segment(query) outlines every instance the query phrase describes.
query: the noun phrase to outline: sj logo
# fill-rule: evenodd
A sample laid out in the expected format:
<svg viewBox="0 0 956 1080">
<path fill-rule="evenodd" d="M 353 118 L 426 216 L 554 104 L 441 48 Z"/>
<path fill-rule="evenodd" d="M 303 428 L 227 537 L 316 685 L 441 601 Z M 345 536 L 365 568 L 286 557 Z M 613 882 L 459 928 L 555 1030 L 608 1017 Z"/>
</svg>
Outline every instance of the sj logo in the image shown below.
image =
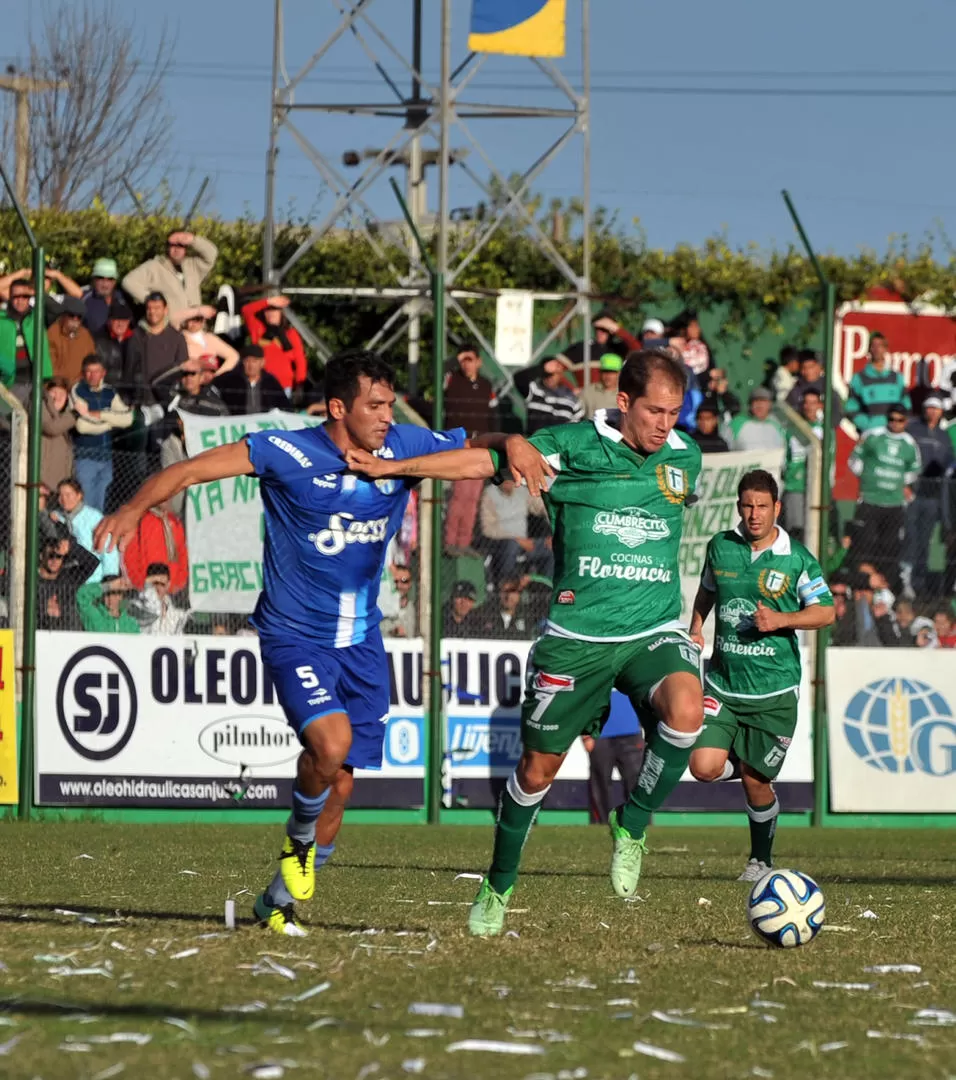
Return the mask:
<svg viewBox="0 0 956 1080">
<path fill-rule="evenodd" d="M 656 467 L 656 476 L 659 489 L 666 499 L 673 504 L 682 504 L 687 497 L 687 475 L 685 471 L 673 466 L 661 464 Z"/>
<path fill-rule="evenodd" d="M 759 576 L 758 583 L 759 591 L 765 596 L 772 599 L 776 599 L 782 596 L 788 589 L 790 582 L 790 576 L 776 570 L 763 570 Z"/>
</svg>

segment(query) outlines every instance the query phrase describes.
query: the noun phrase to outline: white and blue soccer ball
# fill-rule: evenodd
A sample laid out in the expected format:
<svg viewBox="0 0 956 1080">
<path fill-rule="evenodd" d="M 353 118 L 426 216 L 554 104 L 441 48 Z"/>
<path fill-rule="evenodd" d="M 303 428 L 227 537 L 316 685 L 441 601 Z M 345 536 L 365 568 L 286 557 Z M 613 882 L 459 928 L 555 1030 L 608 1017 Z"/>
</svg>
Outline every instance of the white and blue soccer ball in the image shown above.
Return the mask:
<svg viewBox="0 0 956 1080">
<path fill-rule="evenodd" d="M 791 948 L 807 944 L 816 936 L 825 920 L 825 904 L 823 894 L 814 880 L 807 875 L 795 870 L 785 869 L 773 869 L 754 883 L 748 899 L 748 916 L 751 928 L 764 941 L 778 948 Z"/>
</svg>

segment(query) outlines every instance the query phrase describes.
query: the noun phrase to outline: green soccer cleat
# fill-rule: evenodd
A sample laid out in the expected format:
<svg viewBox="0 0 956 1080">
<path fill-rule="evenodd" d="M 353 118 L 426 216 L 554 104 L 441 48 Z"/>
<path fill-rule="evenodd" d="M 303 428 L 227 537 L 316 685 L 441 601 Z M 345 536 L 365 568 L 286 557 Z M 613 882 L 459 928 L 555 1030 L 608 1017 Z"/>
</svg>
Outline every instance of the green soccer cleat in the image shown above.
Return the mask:
<svg viewBox="0 0 956 1080">
<path fill-rule="evenodd" d="M 609 816 L 609 823 L 614 846 L 610 874 L 612 886 L 617 896 L 625 899 L 635 895 L 640 877 L 643 857 L 647 850 L 645 838 L 635 839 L 620 823 L 620 812 L 616 808 Z"/>
<path fill-rule="evenodd" d="M 293 899 L 297 901 L 305 901 L 313 898 L 315 885 L 315 842 L 304 843 L 286 835 L 279 858 L 280 868 L 283 881 Z"/>
<path fill-rule="evenodd" d="M 513 890 L 513 886 L 509 887 L 503 894 L 498 894 L 485 879 L 482 884 L 470 911 L 468 927 L 471 935 L 482 937 L 499 936 L 503 930 L 504 918 Z"/>
<path fill-rule="evenodd" d="M 295 916 L 293 904 L 289 904 L 283 907 L 270 907 L 265 900 L 265 894 L 260 894 L 256 899 L 253 909 L 254 915 L 259 924 L 280 935 L 294 937 L 306 937 L 308 933 Z"/>
</svg>

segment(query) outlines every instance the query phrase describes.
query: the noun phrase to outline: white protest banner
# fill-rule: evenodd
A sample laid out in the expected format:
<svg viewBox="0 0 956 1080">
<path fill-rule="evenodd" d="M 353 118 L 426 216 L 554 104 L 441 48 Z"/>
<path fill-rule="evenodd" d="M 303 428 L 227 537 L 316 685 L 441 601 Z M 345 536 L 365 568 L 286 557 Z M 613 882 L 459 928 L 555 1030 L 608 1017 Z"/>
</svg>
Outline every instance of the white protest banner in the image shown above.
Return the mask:
<svg viewBox="0 0 956 1080">
<path fill-rule="evenodd" d="M 694 506 L 685 511 L 682 538 L 679 555 L 682 595 L 682 619 L 689 624 L 695 597 L 698 590 L 709 540 L 718 532 L 734 528 L 740 520 L 737 511 L 737 485 L 747 472 L 759 468 L 770 472 L 779 483 L 785 454 L 781 451 L 742 451 L 704 455 L 702 468 L 696 491 L 698 499 Z M 712 617 L 705 625 L 705 641 L 712 646 L 714 621 Z"/>
<path fill-rule="evenodd" d="M 956 662 L 946 658 L 946 650 L 859 648 L 829 648 L 827 674 L 831 809 L 836 812 L 956 813 Z"/>
<path fill-rule="evenodd" d="M 188 488 L 185 514 L 190 570 L 190 602 L 192 610 L 235 613 L 252 613 L 262 586 L 262 512 L 258 479 L 251 476 L 239 477 Z M 295 430 L 320 424 L 321 419 L 301 414 L 274 411 L 235 417 L 204 417 L 182 412 L 187 454 L 193 456 L 205 450 L 239 440 L 246 434 L 269 429 Z"/>
</svg>

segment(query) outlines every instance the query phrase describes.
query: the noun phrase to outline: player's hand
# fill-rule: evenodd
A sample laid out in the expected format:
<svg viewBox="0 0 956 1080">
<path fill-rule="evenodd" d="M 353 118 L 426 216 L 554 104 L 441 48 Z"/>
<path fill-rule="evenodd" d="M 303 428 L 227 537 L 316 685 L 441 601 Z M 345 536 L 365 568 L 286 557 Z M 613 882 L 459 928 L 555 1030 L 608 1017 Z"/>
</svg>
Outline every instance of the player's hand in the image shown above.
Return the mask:
<svg viewBox="0 0 956 1080">
<path fill-rule="evenodd" d="M 363 449 L 348 449 L 346 453 L 346 462 L 350 471 L 364 474 L 374 478 L 381 478 L 389 475 L 389 462 L 383 459 L 378 458 Z"/>
<path fill-rule="evenodd" d="M 95 528 L 93 534 L 93 547 L 96 552 L 109 552 L 115 549 L 124 552 L 128 544 L 135 534 L 142 516 L 141 512 L 125 506 L 119 508 L 116 512 L 103 518 Z"/>
<path fill-rule="evenodd" d="M 592 736 L 587 735 L 581 735 L 583 746 L 589 755 L 594 750 L 595 740 Z"/>
<path fill-rule="evenodd" d="M 757 610 L 753 617 L 756 629 L 764 633 L 773 632 L 782 628 L 785 624 L 785 614 L 766 607 L 761 600 L 757 606 Z"/>
<path fill-rule="evenodd" d="M 692 630 L 689 635 L 693 643 L 702 651 L 705 649 L 705 641 L 704 636 L 701 630 L 694 631 Z"/>
<path fill-rule="evenodd" d="M 516 484 L 520 484 L 523 479 L 527 485 L 530 494 L 536 497 L 549 486 L 549 480 L 554 477 L 554 471 L 539 451 L 521 435 L 512 435 L 507 439 L 505 449 L 511 474 Z"/>
</svg>

